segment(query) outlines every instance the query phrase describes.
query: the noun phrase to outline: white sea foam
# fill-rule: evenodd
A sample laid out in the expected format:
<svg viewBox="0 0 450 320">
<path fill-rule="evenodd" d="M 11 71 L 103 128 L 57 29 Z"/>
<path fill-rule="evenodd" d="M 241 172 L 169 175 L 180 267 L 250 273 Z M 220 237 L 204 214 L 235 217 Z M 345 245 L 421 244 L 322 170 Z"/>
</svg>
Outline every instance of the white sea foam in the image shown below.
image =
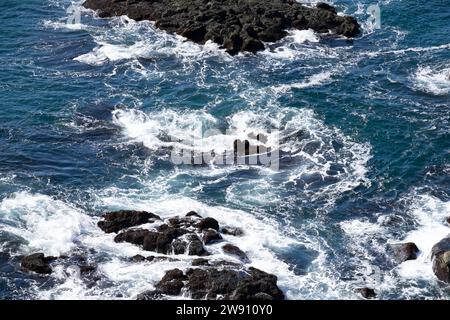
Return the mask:
<svg viewBox="0 0 450 320">
<path fill-rule="evenodd" d="M 0 230 L 13 234 L 27 241 L 29 248 L 34 248 L 38 250 L 42 250 L 49 255 L 60 255 L 68 252 L 76 246 L 74 242 L 87 229 L 91 227 L 91 222 L 89 218 L 76 209 L 71 207 L 64 203 L 44 195 L 33 195 L 26 192 L 19 192 L 7 198 L 3 199 L 0 205 L 0 213 L 4 223 L 0 226 Z"/>
<path fill-rule="evenodd" d="M 292 89 L 302 89 L 312 87 L 320 86 L 329 81 L 332 76 L 332 72 L 328 71 L 324 71 L 309 77 L 305 81 L 301 82 L 297 82 L 292 84 L 286 84 L 275 86 L 274 85 L 271 89 L 276 93 L 285 93 L 291 90 Z"/>
<path fill-rule="evenodd" d="M 450 92 L 450 67 L 448 66 L 442 68 L 426 66 L 420 66 L 414 74 L 412 75 L 411 80 L 415 89 L 436 95 L 448 95 Z"/>
<path fill-rule="evenodd" d="M 417 227 L 404 238 L 401 242 L 414 242 L 418 247 L 421 252 L 417 260 L 413 260 L 402 263 L 398 269 L 399 274 L 405 278 L 434 280 L 436 279 L 432 271 L 431 254 L 431 248 L 441 240 L 450 234 L 450 229 L 445 221 L 450 215 L 450 202 L 444 202 L 430 195 L 416 195 L 410 209 L 409 213 L 416 221 Z"/>
</svg>

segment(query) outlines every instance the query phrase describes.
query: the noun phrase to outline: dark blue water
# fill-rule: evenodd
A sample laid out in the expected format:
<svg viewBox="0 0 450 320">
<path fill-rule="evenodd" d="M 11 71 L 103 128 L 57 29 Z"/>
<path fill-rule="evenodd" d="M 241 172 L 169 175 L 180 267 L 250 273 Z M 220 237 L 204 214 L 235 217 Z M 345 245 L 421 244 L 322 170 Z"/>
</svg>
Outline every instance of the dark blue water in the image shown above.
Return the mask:
<svg viewBox="0 0 450 320">
<path fill-rule="evenodd" d="M 0 99 L 0 298 L 132 298 L 154 285 L 167 269 L 188 267 L 190 256 L 175 263 L 132 264 L 125 259 L 140 252 L 138 247 L 114 244 L 111 235 L 105 235 L 94 225 L 103 211 L 119 209 L 146 209 L 162 215 L 183 214 L 194 209 L 223 223 L 243 227 L 247 236 L 233 241 L 249 254 L 253 265 L 278 276 L 280 286 L 290 299 L 321 299 L 358 298 L 353 289 L 363 286 L 375 287 L 380 299 L 401 299 L 450 298 L 450 288 L 438 282 L 432 274 L 429 253 L 431 246 L 450 232 L 444 220 L 450 216 L 450 125 L 450 13 L 448 0 L 416 1 L 335 1 L 338 10 L 356 16 L 363 26 L 363 35 L 355 40 L 321 38 L 310 31 L 292 32 L 290 36 L 258 54 L 230 57 L 211 44 L 203 47 L 154 29 L 150 23 L 136 23 L 125 18 L 99 19 L 90 11 L 82 11 L 81 25 L 66 26 L 68 0 L 25 0 L 0 3 Z M 205 148 L 229 147 L 232 140 L 263 132 L 269 137 L 269 145 L 276 143 L 274 131 L 280 132 L 282 155 L 279 171 L 259 166 L 173 165 L 170 152 L 198 142 Z M 90 251 L 89 258 L 97 265 L 102 279 L 93 286 L 69 266 L 60 266 L 49 279 L 20 272 L 19 256 L 38 251 L 53 255 Z M 415 241 L 422 253 L 417 260 L 395 265 L 388 244 L 404 241 Z M 377 29 L 367 21 L 366 7 L 377 3 L 381 9 L 381 29 Z M 208 129 L 229 130 L 229 135 L 195 138 L 195 133 Z M 221 257 L 219 247 L 211 249 L 215 257 Z"/>
</svg>

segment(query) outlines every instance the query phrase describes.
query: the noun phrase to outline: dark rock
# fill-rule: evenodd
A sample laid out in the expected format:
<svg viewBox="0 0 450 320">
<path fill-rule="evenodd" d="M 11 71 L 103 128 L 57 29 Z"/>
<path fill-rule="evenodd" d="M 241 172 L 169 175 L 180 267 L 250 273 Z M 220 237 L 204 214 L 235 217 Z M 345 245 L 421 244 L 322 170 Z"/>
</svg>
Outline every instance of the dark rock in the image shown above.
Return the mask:
<svg viewBox="0 0 450 320">
<path fill-rule="evenodd" d="M 449 235 L 433 246 L 432 251 L 433 271 L 438 279 L 446 283 L 450 283 L 450 235 Z"/>
<path fill-rule="evenodd" d="M 160 292 L 156 290 L 152 290 L 154 291 L 149 291 L 142 293 L 137 296 L 137 300 L 157 300 L 162 298 L 162 296 Z"/>
<path fill-rule="evenodd" d="M 114 239 L 114 241 L 119 243 L 122 242 L 126 242 L 138 245 L 143 245 L 146 237 L 151 234 L 151 232 L 147 230 L 141 229 L 135 229 L 133 230 L 129 230 L 119 233 Z"/>
<path fill-rule="evenodd" d="M 198 213 L 194 211 L 191 211 L 187 213 L 186 216 L 187 217 L 193 217 L 202 218 Z"/>
<path fill-rule="evenodd" d="M 22 268 L 31 271 L 41 274 L 48 274 L 52 273 L 52 269 L 49 264 L 57 258 L 53 257 L 50 257 L 52 256 L 47 257 L 42 253 L 36 253 L 31 255 L 23 257 L 21 263 Z"/>
<path fill-rule="evenodd" d="M 140 255 L 136 255 L 132 257 L 131 260 L 133 262 L 142 262 L 146 261 L 146 258 L 144 256 Z"/>
<path fill-rule="evenodd" d="M 226 235 L 238 236 L 242 236 L 244 233 L 242 229 L 238 228 L 229 227 L 226 227 L 222 228 L 221 232 Z"/>
<path fill-rule="evenodd" d="M 155 287 L 157 291 L 163 294 L 177 296 L 175 295 L 179 295 L 184 285 L 183 280 L 186 280 L 187 278 L 180 269 L 174 269 L 166 272 L 166 273 L 159 283 Z"/>
<path fill-rule="evenodd" d="M 219 231 L 219 223 L 213 218 L 208 217 L 203 219 L 197 224 L 197 227 L 201 230 L 209 229 L 213 229 L 217 231 Z"/>
<path fill-rule="evenodd" d="M 221 235 L 216 230 L 212 229 L 207 229 L 209 230 L 204 231 L 203 236 L 203 241 L 205 244 L 206 245 L 219 241 L 223 239 Z"/>
<path fill-rule="evenodd" d="M 188 238 L 189 242 L 188 247 L 188 254 L 191 255 L 204 255 L 206 252 L 203 246 L 203 244 L 199 237 L 197 235 L 193 234 L 189 235 Z"/>
<path fill-rule="evenodd" d="M 376 293 L 375 293 L 374 289 L 369 288 L 365 287 L 363 288 L 359 288 L 355 290 L 356 292 L 361 294 L 364 298 L 369 299 L 371 299 L 376 297 Z"/>
<path fill-rule="evenodd" d="M 284 299 L 284 293 L 280 290 L 276 284 L 277 282 L 277 276 L 269 274 L 258 269 L 251 267 L 249 269 L 251 277 L 246 277 L 240 280 L 235 290 L 230 296 L 230 300 L 259 300 L 265 298 L 264 300 L 280 300 Z"/>
<path fill-rule="evenodd" d="M 231 255 L 232 255 L 238 258 L 243 262 L 247 263 L 249 262 L 249 258 L 247 256 L 241 249 L 234 245 L 230 244 L 227 244 L 222 247 L 224 253 Z"/>
<path fill-rule="evenodd" d="M 397 244 L 391 245 L 391 247 L 394 253 L 395 260 L 399 263 L 401 263 L 409 260 L 413 260 L 417 259 L 417 256 L 420 250 L 418 248 L 414 243 L 410 242 L 408 243 Z"/>
<path fill-rule="evenodd" d="M 207 259 L 201 258 L 197 258 L 192 261 L 192 266 L 205 266 L 209 265 L 209 261 Z"/>
<path fill-rule="evenodd" d="M 349 37 L 353 37 L 359 34 L 359 26 L 355 19 L 348 16 L 339 16 L 334 8 L 327 4 L 321 3 L 314 8 L 304 6 L 294 1 L 288 0 L 243 0 L 239 1 L 231 0 L 176 0 L 135 0 L 129 1 L 107 0 L 86 0 L 83 5 L 89 9 L 99 10 L 99 17 L 105 17 L 126 15 L 135 20 L 149 20 L 154 21 L 157 28 L 182 35 L 192 41 L 202 44 L 210 40 L 225 48 L 227 52 L 233 55 L 242 51 L 255 52 L 265 49 L 263 42 L 276 42 L 287 35 L 286 30 L 291 28 L 304 29 L 311 28 L 319 32 L 332 32 Z"/>
<path fill-rule="evenodd" d="M 450 223 L 450 216 L 446 221 L 449 225 Z M 450 79 L 450 74 L 449 76 L 449 81 Z"/>
<path fill-rule="evenodd" d="M 172 241 L 172 245 L 173 252 L 175 255 L 180 254 L 184 254 L 186 251 L 187 247 L 187 243 L 185 241 L 178 239 L 176 239 Z"/>
<path fill-rule="evenodd" d="M 98 225 L 104 232 L 108 233 L 119 232 L 119 231 L 127 228 L 144 224 L 152 221 L 160 220 L 160 217 L 152 213 L 147 212 L 143 211 L 133 211 L 123 210 L 121 211 L 106 213 L 103 217 L 104 220 L 98 222 Z"/>
</svg>

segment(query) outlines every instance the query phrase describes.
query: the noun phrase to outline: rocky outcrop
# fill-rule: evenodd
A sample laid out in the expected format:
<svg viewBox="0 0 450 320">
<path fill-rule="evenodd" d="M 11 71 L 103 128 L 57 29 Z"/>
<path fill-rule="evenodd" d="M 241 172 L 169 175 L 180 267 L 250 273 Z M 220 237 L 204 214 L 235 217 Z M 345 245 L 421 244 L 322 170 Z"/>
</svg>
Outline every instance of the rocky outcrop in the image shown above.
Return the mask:
<svg viewBox="0 0 450 320">
<path fill-rule="evenodd" d="M 184 290 L 192 299 L 215 299 L 238 300 L 279 300 L 284 299 L 284 295 L 277 285 L 277 277 L 252 267 L 245 270 L 236 270 L 226 267 L 219 269 L 214 267 L 200 268 L 190 268 L 184 273 L 178 269 L 169 270 L 156 286 L 154 291 L 150 291 L 137 296 L 141 300 L 153 299 L 158 296 L 164 295 L 175 296 L 179 295 Z"/>
<path fill-rule="evenodd" d="M 395 244 L 394 244 L 390 246 L 394 254 L 394 258 L 397 263 L 401 263 L 409 260 L 413 260 L 417 259 L 417 256 L 420 251 L 416 244 L 411 242 L 407 242 L 409 243 Z"/>
<path fill-rule="evenodd" d="M 210 40 L 220 45 L 230 54 L 234 55 L 241 51 L 256 52 L 265 49 L 264 42 L 276 42 L 287 35 L 286 30 L 293 28 L 302 30 L 311 29 L 321 33 L 331 32 L 348 37 L 355 37 L 360 31 L 357 21 L 352 17 L 338 15 L 334 7 L 322 3 L 314 7 L 306 7 L 293 0 L 211 0 L 207 1 L 199 0 L 129 0 L 125 1 L 109 0 L 86 0 L 83 5 L 87 8 L 99 11 L 100 17 L 106 17 L 126 15 L 137 21 L 146 20 L 155 21 L 155 25 L 160 29 L 181 35 L 194 42 L 202 44 Z"/>
<path fill-rule="evenodd" d="M 36 253 L 23 257 L 21 263 L 21 267 L 26 270 L 35 272 L 41 274 L 48 274 L 52 273 L 52 268 L 50 267 L 50 263 L 58 258 L 52 257 L 47 257 L 42 253 Z"/>
<path fill-rule="evenodd" d="M 432 251 L 433 270 L 437 278 L 443 282 L 450 283 L 450 235 L 433 246 Z"/>
<path fill-rule="evenodd" d="M 118 232 L 121 230 L 131 227 L 144 224 L 149 222 L 153 222 L 156 220 L 160 220 L 160 217 L 152 213 L 143 211 L 133 211 L 123 210 L 121 211 L 106 213 L 103 217 L 104 220 L 98 222 L 98 226 L 105 232 L 108 233 Z"/>
</svg>

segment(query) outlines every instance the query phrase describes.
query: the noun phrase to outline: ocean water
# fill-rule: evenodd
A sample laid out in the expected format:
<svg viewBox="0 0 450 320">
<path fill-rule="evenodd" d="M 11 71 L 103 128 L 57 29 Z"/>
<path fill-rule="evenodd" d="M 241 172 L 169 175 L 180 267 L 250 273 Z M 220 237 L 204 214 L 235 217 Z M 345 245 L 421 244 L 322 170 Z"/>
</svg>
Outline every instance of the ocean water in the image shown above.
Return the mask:
<svg viewBox="0 0 450 320">
<path fill-rule="evenodd" d="M 380 299 L 450 299 L 450 287 L 438 282 L 431 271 L 430 252 L 432 245 L 450 233 L 450 227 L 445 221 L 450 215 L 450 1 L 373 0 L 333 1 L 339 11 L 356 16 L 363 26 L 363 34 L 353 41 L 320 37 L 312 31 L 291 31 L 288 37 L 255 55 L 229 56 L 213 44 L 200 46 L 155 29 L 150 22 L 137 23 L 125 17 L 100 19 L 91 11 L 82 9 L 81 24 L 66 25 L 68 6 L 80 7 L 80 1 L 56 0 L 1 1 L 0 5 L 0 299 L 135 299 L 137 294 L 152 288 L 168 268 L 188 268 L 192 257 L 182 256 L 178 262 L 132 263 L 128 258 L 143 251 L 133 245 L 118 244 L 96 227 L 100 215 L 108 210 L 133 209 L 149 210 L 163 216 L 182 215 L 191 210 L 219 219 L 222 225 L 241 226 L 246 232 L 242 238 L 228 238 L 248 254 L 254 266 L 277 275 L 279 285 L 289 299 L 360 299 L 353 289 L 363 286 L 374 287 Z M 266 133 L 271 145 L 275 131 L 280 132 L 282 157 L 278 171 L 260 166 L 173 165 L 169 150 L 198 142 L 205 148 L 229 146 L 229 142 L 256 133 Z M 95 284 L 85 280 L 73 266 L 58 266 L 49 278 L 21 272 L 20 256 L 35 252 L 56 255 L 86 254 L 102 276 Z M 414 240 L 421 252 L 417 260 L 395 265 L 388 244 Z M 381 9 L 381 29 L 368 22 L 367 7 L 377 3 Z M 229 130 L 228 137 L 222 134 L 195 140 L 195 132 L 206 129 Z M 210 249 L 213 259 L 227 259 L 214 244 Z"/>
</svg>

